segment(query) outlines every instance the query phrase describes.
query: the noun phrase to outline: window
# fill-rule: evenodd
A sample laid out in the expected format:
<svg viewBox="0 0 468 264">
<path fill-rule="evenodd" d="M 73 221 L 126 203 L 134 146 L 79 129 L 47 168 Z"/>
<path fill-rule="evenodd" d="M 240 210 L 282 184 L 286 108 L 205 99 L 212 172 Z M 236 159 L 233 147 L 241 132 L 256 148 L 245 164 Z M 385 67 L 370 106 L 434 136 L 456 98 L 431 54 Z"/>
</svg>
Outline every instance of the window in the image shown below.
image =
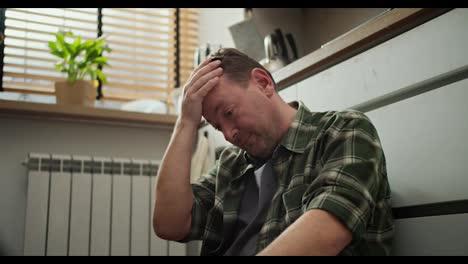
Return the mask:
<svg viewBox="0 0 468 264">
<path fill-rule="evenodd" d="M 3 91 L 29 94 L 54 95 L 54 80 L 65 77 L 53 68 L 57 58 L 49 53 L 47 42 L 53 39 L 56 32 L 61 29 L 70 30 L 85 39 L 95 38 L 103 34 L 113 51 L 107 54 L 111 66 L 103 68 L 109 82 L 102 85 L 100 91 L 100 99 L 124 102 L 142 98 L 169 101 L 171 91 L 185 81 L 193 68 L 193 53 L 198 44 L 198 13 L 197 9 L 155 8 L 43 8 L 39 9 L 25 8 L 7 8 L 4 12 L 4 43 L 3 74 L 1 82 Z"/>
</svg>

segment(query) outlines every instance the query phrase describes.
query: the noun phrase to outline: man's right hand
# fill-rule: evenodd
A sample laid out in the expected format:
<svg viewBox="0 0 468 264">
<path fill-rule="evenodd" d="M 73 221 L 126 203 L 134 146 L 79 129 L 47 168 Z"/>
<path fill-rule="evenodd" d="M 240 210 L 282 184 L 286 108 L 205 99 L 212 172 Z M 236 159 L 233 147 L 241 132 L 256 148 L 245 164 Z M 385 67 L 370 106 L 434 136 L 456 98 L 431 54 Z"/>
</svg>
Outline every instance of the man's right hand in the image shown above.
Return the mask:
<svg viewBox="0 0 468 264">
<path fill-rule="evenodd" d="M 223 71 L 221 67 L 219 67 L 221 62 L 219 60 L 211 61 L 211 57 L 202 62 L 193 72 L 184 86 L 181 114 L 179 117 L 180 121 L 185 122 L 196 127 L 199 125 L 202 115 L 202 103 L 205 97 L 209 92 L 219 81 L 219 76 L 221 76 Z"/>
</svg>

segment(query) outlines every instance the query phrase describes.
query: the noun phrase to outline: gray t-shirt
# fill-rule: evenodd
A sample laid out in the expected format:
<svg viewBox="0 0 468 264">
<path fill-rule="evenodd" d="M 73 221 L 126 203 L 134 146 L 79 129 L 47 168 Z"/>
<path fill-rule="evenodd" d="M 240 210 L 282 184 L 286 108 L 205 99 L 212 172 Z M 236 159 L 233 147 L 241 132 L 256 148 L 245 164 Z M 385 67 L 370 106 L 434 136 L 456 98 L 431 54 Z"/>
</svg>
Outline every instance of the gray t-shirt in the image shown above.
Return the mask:
<svg viewBox="0 0 468 264">
<path fill-rule="evenodd" d="M 249 175 L 241 202 L 239 214 L 239 219 L 235 231 L 233 242 L 224 254 L 228 256 L 247 256 L 254 255 L 256 252 L 258 234 L 264 222 L 264 220 L 277 186 L 276 179 L 272 167 L 270 158 L 265 164 L 254 171 L 254 175 Z"/>
</svg>

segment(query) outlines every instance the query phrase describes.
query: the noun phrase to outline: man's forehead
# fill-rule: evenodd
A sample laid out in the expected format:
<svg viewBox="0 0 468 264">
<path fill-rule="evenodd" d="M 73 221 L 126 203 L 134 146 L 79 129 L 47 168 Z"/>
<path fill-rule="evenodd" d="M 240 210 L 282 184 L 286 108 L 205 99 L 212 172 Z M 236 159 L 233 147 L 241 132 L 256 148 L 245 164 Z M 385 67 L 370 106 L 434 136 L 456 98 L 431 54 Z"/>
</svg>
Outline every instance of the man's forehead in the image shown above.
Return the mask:
<svg viewBox="0 0 468 264">
<path fill-rule="evenodd" d="M 224 105 L 225 101 L 223 97 L 219 96 L 214 96 L 211 98 L 205 98 L 210 100 L 204 100 L 203 110 L 204 112 L 204 116 L 207 120 L 211 121 L 213 121 L 208 119 L 213 118 L 215 118 L 214 117 L 222 107 Z"/>
<path fill-rule="evenodd" d="M 213 91 L 218 87 L 214 87 L 210 92 L 208 95 L 206 95 L 202 103 L 202 110 L 203 116 L 207 121 L 211 123 L 212 120 L 215 112 L 215 108 L 219 102 L 221 97 L 220 97 L 216 91 Z"/>
<path fill-rule="evenodd" d="M 205 114 L 211 116 L 216 114 L 219 109 L 225 104 L 229 101 L 236 97 L 235 93 L 236 89 L 235 84 L 231 82 L 228 78 L 224 78 L 224 76 L 221 76 L 220 80 L 216 86 L 212 88 L 208 94 L 205 97 L 202 104 L 204 117 L 206 118 Z"/>
<path fill-rule="evenodd" d="M 222 75 L 219 81 L 208 93 L 205 97 L 203 101 L 203 107 L 208 110 L 213 111 L 217 104 L 219 104 L 219 101 L 229 95 L 227 94 L 229 89 L 225 87 L 227 84 L 226 80 L 225 80 Z"/>
</svg>

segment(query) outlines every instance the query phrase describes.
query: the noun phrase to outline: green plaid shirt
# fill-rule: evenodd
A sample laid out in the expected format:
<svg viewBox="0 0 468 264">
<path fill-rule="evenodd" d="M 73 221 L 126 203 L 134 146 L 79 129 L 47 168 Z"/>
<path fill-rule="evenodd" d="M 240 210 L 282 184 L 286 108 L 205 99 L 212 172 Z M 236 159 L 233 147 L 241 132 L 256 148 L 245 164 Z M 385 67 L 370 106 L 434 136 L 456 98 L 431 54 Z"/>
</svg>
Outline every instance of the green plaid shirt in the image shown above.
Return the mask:
<svg viewBox="0 0 468 264">
<path fill-rule="evenodd" d="M 306 211 L 317 208 L 325 210 L 334 215 L 352 231 L 353 237 L 352 241 L 339 255 L 389 255 L 394 232 L 394 225 L 390 203 L 390 189 L 387 179 L 384 153 L 376 130 L 367 117 L 362 113 L 350 110 L 343 111 L 311 112 L 300 102 L 293 102 L 298 110 L 295 119 L 281 141 L 278 148 L 283 150 L 273 158 L 272 165 L 278 184 L 265 220 L 258 237 L 257 252 L 261 251 Z M 238 218 L 240 204 L 247 177 L 253 177 L 253 158 L 244 151 L 236 147 L 227 147 L 220 155 L 214 168 L 197 182 L 192 184 L 194 201 L 192 212 L 192 223 L 190 233 L 182 242 L 194 240 L 203 240 L 201 255 L 222 255 L 230 245 Z"/>
</svg>

